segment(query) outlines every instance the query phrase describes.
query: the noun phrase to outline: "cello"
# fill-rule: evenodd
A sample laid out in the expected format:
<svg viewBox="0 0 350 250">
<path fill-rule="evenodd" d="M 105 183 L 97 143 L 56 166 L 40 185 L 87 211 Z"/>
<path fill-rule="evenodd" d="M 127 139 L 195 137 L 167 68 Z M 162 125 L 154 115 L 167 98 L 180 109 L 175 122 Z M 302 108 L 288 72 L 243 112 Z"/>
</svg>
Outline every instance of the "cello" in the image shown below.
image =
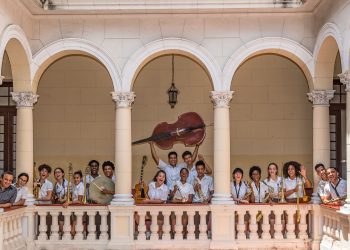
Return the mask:
<svg viewBox="0 0 350 250">
<path fill-rule="evenodd" d="M 132 145 L 140 144 L 146 142 L 153 141 L 160 149 L 166 150 L 171 149 L 175 143 L 182 143 L 189 147 L 194 146 L 200 144 L 204 140 L 205 136 L 205 130 L 206 126 L 203 120 L 197 113 L 193 112 L 188 112 L 179 116 L 177 122 L 170 124 L 166 122 L 159 123 L 154 129 L 152 134 L 150 137 L 133 142 Z"/>
</svg>

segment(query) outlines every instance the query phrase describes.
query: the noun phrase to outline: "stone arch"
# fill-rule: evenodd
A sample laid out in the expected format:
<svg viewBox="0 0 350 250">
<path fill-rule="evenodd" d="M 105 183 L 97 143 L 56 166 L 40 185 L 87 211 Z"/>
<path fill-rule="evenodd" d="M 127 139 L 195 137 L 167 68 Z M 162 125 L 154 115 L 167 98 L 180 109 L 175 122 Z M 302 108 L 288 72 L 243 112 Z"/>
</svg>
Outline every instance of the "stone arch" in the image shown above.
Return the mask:
<svg viewBox="0 0 350 250">
<path fill-rule="evenodd" d="M 42 75 L 47 68 L 55 61 L 65 56 L 70 55 L 85 55 L 94 59 L 101 63 L 107 70 L 111 78 L 113 85 L 115 91 L 121 91 L 120 71 L 118 67 L 108 55 L 105 51 L 102 50 L 97 46 L 86 40 L 69 38 L 56 41 L 43 48 L 35 55 L 34 55 L 31 67 L 32 80 L 33 84 L 33 91 L 36 92 L 38 87 L 38 83 Z"/>
<path fill-rule="evenodd" d="M 133 87 L 133 84 L 138 74 L 147 63 L 159 56 L 167 54 L 177 54 L 186 56 L 198 63 L 207 73 L 212 83 L 213 90 L 222 90 L 221 75 L 221 70 L 214 57 L 202 46 L 191 41 L 177 38 L 173 38 L 171 39 L 165 39 L 157 40 L 148 44 L 141 48 L 133 54 L 126 64 L 123 71 L 123 91 L 131 91 Z"/>
<path fill-rule="evenodd" d="M 321 29 L 318 36 L 314 51 L 314 55 L 315 69 L 314 75 L 315 89 L 333 89 L 333 76 L 334 66 L 337 54 L 339 50 L 339 53 L 342 66 L 342 70 L 345 71 L 343 62 L 345 62 L 344 58 L 346 58 L 343 47 L 341 34 L 336 25 L 332 23 L 326 23 Z"/>
<path fill-rule="evenodd" d="M 312 55 L 307 49 L 298 43 L 292 40 L 284 38 L 259 38 L 244 45 L 234 52 L 226 64 L 223 71 L 223 84 L 225 90 L 231 90 L 231 83 L 235 73 L 239 66 L 243 64 L 248 59 L 257 55 L 270 53 L 284 56 L 290 59 L 300 67 L 304 73 L 307 79 L 309 86 L 309 90 L 313 89 L 313 75 L 314 65 Z"/>
<path fill-rule="evenodd" d="M 32 56 L 30 47 L 27 39 L 23 30 L 17 25 L 10 25 L 1 33 L 0 48 L 0 70 L 2 66 L 3 58 L 6 49 L 11 64 L 12 72 L 14 87 L 14 91 L 31 91 L 30 63 Z"/>
</svg>

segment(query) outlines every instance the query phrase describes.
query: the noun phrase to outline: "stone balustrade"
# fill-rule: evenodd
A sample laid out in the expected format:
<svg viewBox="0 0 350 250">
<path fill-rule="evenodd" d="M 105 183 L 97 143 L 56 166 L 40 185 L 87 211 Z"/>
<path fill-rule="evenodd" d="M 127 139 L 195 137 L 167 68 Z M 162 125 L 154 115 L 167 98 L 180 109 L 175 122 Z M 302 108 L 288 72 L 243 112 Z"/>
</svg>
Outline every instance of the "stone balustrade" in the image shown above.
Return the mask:
<svg viewBox="0 0 350 250">
<path fill-rule="evenodd" d="M 122 207 L 94 205 L 71 206 L 67 208 L 57 205 L 49 205 L 31 206 L 8 210 L 0 214 L 0 250 L 15 249 L 56 249 L 60 247 L 67 249 L 128 249 L 216 249 L 221 238 L 220 226 L 213 226 L 219 218 L 227 215 L 221 215 L 219 210 L 214 207 L 219 205 L 167 204 L 165 205 L 141 205 Z M 245 205 L 226 205 L 232 212 L 232 219 L 226 219 L 232 229 L 228 232 L 234 240 L 230 240 L 236 249 L 349 249 L 349 216 L 340 213 L 337 209 L 321 205 L 300 204 L 299 209 L 296 204 L 249 204 Z"/>
</svg>

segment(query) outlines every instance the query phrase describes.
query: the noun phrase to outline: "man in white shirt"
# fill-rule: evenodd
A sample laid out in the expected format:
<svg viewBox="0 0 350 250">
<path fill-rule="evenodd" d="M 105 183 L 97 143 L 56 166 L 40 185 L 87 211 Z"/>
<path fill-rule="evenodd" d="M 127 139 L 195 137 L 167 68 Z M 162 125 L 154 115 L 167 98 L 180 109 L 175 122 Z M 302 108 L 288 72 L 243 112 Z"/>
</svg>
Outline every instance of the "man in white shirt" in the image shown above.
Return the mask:
<svg viewBox="0 0 350 250">
<path fill-rule="evenodd" d="M 347 188 L 346 181 L 339 177 L 339 173 L 335 167 L 330 167 L 327 170 L 328 183 L 325 185 L 324 192 L 325 192 L 323 197 L 321 197 L 322 201 L 325 203 L 331 203 L 337 205 L 341 204 L 341 200 L 345 200 L 346 198 L 347 192 Z"/>
<path fill-rule="evenodd" d="M 199 154 L 198 153 L 199 145 L 196 145 L 195 149 L 193 153 L 193 154 L 189 151 L 187 151 L 183 152 L 182 156 L 183 160 L 186 165 L 186 166 L 189 171 L 189 175 L 186 182 L 192 184 L 194 179 L 198 176 L 197 175 L 196 168 L 194 163 L 198 154 L 198 160 L 200 160 L 204 162 L 205 164 L 205 174 L 211 175 L 212 174 L 212 170 L 210 166 L 205 161 L 203 155 Z"/>
<path fill-rule="evenodd" d="M 186 163 L 178 163 L 177 154 L 175 151 L 169 152 L 168 155 L 168 163 L 167 163 L 160 159 L 156 152 L 153 142 L 150 142 L 150 144 L 152 156 L 155 162 L 158 166 L 158 168 L 166 172 L 167 184 L 167 186 L 169 190 L 173 190 L 174 183 L 179 180 L 180 180 L 180 170 L 185 167 L 186 167 Z"/>
<path fill-rule="evenodd" d="M 317 174 L 320 178 L 320 180 L 318 184 L 317 191 L 317 192 L 320 198 L 321 197 L 325 195 L 325 193 L 324 188 L 328 181 L 328 179 L 325 166 L 321 163 L 319 163 L 315 165 L 315 168 L 314 168 Z"/>
<path fill-rule="evenodd" d="M 18 205 L 19 206 L 24 205 L 27 198 L 28 191 L 26 185 L 29 179 L 29 177 L 27 173 L 22 173 L 18 175 L 18 176 L 16 184 L 14 184 L 14 188 L 15 186 L 17 190 L 17 194 L 16 199 L 14 205 Z"/>
<path fill-rule="evenodd" d="M 193 182 L 193 186 L 195 191 L 195 193 L 193 201 L 195 203 L 209 203 L 211 200 L 212 195 L 214 191 L 213 183 L 213 179 L 212 177 L 205 174 L 205 163 L 202 161 L 197 161 L 196 166 L 197 176 L 194 180 Z"/>
</svg>

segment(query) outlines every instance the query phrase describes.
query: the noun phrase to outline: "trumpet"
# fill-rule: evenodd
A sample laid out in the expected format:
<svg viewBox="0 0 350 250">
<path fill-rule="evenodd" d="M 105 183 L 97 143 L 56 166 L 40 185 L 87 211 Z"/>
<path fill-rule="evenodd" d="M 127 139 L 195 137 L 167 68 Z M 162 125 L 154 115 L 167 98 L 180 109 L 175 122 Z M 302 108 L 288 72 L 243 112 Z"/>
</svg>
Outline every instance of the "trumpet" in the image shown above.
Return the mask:
<svg viewBox="0 0 350 250">
<path fill-rule="evenodd" d="M 88 176 L 90 172 L 90 168 L 89 166 L 85 168 L 85 175 L 83 181 L 84 186 L 84 190 L 83 203 L 86 204 L 87 202 L 87 176 Z"/>
<path fill-rule="evenodd" d="M 73 176 L 73 170 L 72 163 L 69 163 L 68 170 L 68 183 L 66 196 L 65 198 L 66 202 L 70 202 L 71 200 L 71 180 Z"/>
<path fill-rule="evenodd" d="M 284 180 L 282 176 L 282 182 L 280 188 L 279 194 L 280 196 L 279 203 L 287 203 L 285 197 L 284 190 L 283 185 L 284 187 Z"/>
<path fill-rule="evenodd" d="M 34 199 L 38 199 L 39 197 L 40 187 L 41 189 L 40 179 L 37 174 L 36 167 L 36 162 L 34 162 L 33 167 L 33 191 Z"/>
</svg>

